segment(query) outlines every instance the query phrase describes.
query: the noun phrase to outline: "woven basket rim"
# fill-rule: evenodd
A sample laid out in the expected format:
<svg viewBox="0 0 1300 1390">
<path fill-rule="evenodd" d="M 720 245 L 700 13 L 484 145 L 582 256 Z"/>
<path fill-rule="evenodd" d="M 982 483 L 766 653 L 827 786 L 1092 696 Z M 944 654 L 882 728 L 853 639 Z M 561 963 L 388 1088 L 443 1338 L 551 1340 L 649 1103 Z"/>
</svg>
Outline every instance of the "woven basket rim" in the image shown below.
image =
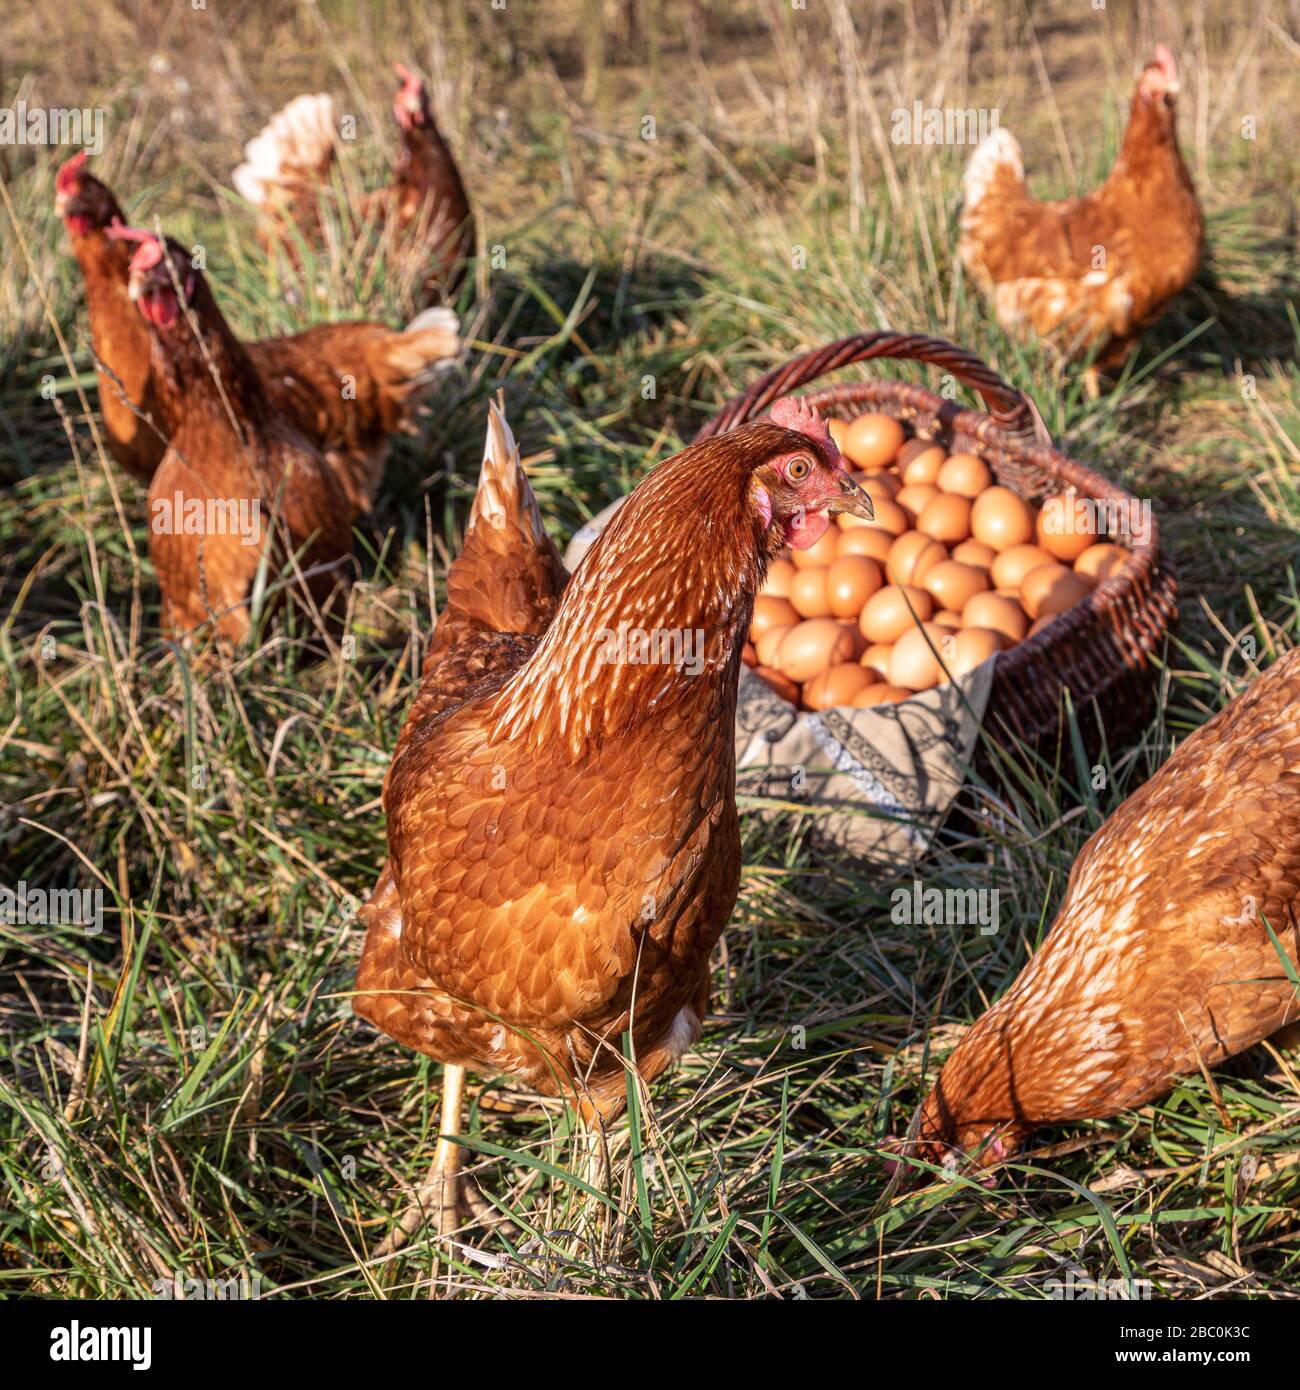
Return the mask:
<svg viewBox="0 0 1300 1390">
<path fill-rule="evenodd" d="M 797 394 L 830 415 L 850 416 L 879 407 L 923 434 L 943 434 L 985 459 L 997 473 L 1028 470 L 1063 485 L 1042 495 L 1056 496 L 1073 488 L 1076 496 L 1122 505 L 1140 502 L 1138 498 L 1091 467 L 1062 453 L 1051 442 L 1032 403 L 966 351 L 935 339 L 876 332 L 846 339 L 789 361 L 719 407 L 696 435 L 697 441 L 762 416 L 776 397 Z M 1131 701 L 1130 682 L 1153 675 L 1149 658 L 1163 641 L 1176 615 L 1177 577 L 1152 514 L 1148 539 L 1097 536 L 1097 541 L 1119 541 L 1128 552 L 1124 567 L 1042 630 L 998 655 L 985 727 L 996 717 L 1030 741 L 1044 735 L 1058 721 L 1060 691 L 1073 688 L 1062 673 L 1078 679 L 1085 700 L 1115 692 L 1112 713 L 1120 724 L 1132 715 L 1122 702 Z M 921 360 L 945 367 L 999 408 L 1000 421 L 990 412 L 964 407 L 922 386 L 879 377 L 829 385 L 813 384 L 826 372 L 877 356 Z"/>
</svg>

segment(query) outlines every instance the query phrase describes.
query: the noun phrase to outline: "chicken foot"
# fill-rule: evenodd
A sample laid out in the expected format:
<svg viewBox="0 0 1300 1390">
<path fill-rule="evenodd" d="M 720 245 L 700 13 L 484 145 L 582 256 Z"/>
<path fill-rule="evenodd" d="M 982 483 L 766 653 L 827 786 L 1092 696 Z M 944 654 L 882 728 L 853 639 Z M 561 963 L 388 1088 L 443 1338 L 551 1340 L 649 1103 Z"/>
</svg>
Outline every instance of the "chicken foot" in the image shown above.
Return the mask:
<svg viewBox="0 0 1300 1390">
<path fill-rule="evenodd" d="M 437 1212 L 437 1236 L 445 1237 L 455 1229 L 460 1208 L 461 1190 L 460 1186 L 461 1146 L 454 1141 L 461 1128 L 465 1075 L 465 1067 L 449 1063 L 444 1068 L 444 1074 L 438 1139 L 432 1164 L 412 1203 L 406 1208 L 395 1227 L 375 1251 L 375 1258 L 382 1258 L 401 1249 L 420 1229 L 432 1206 Z"/>
</svg>

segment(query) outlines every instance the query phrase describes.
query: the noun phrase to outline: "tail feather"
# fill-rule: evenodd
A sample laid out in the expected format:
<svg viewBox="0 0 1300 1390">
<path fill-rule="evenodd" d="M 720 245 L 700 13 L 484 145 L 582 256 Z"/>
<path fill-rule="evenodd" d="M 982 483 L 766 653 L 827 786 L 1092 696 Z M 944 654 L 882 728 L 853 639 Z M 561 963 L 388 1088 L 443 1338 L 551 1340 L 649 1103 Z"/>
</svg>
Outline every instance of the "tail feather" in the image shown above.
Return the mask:
<svg viewBox="0 0 1300 1390">
<path fill-rule="evenodd" d="M 417 407 L 430 393 L 439 375 L 455 365 L 462 350 L 458 319 L 454 312 L 443 307 L 423 311 L 403 331 L 387 333 L 377 341 L 370 355 L 370 363 L 379 392 L 379 403 L 385 430 L 414 433 L 413 416 Z"/>
<path fill-rule="evenodd" d="M 236 191 L 250 203 L 260 208 L 274 205 L 309 182 L 319 181 L 325 177 L 334 156 L 336 122 L 332 98 L 327 94 L 306 94 L 293 98 L 245 147 L 245 161 L 233 171 L 232 181 Z"/>
<path fill-rule="evenodd" d="M 989 134 L 976 149 L 967 164 L 963 176 L 964 210 L 970 212 L 983 200 L 995 183 L 1005 187 L 1009 183 L 1024 192 L 1024 167 L 1022 150 L 1014 136 L 1001 127 Z"/>
<path fill-rule="evenodd" d="M 461 551 L 448 574 L 446 618 L 469 619 L 497 632 L 540 635 L 548 627 L 567 577 L 557 549 L 544 528 L 537 500 L 522 465 L 519 450 L 505 417 L 502 401 L 490 403 L 486 442 L 480 476 Z"/>
</svg>

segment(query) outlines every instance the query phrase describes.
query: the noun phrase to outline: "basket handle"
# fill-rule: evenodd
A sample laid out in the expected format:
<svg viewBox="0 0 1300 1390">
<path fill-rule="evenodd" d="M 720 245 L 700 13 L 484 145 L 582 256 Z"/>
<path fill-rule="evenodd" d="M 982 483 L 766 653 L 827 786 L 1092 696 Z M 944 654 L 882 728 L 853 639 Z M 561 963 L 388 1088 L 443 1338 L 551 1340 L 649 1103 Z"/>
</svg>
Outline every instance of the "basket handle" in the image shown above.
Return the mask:
<svg viewBox="0 0 1300 1390">
<path fill-rule="evenodd" d="M 829 372 L 854 363 L 880 358 L 918 360 L 950 373 L 981 396 L 997 426 L 1010 433 L 1025 433 L 1041 431 L 1041 417 L 1027 396 L 1011 387 L 977 356 L 949 342 L 924 335 L 875 330 L 846 337 L 796 357 L 761 377 L 748 390 L 725 404 L 695 436 L 698 442 L 762 416 L 775 400 Z"/>
</svg>

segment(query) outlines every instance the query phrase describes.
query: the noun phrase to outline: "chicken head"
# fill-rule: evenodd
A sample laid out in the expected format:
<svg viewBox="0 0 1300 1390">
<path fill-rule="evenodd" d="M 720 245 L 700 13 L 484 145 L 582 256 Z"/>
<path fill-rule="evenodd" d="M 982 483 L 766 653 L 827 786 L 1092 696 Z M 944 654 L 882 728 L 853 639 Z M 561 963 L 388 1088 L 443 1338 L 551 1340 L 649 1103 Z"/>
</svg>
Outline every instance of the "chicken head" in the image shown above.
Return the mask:
<svg viewBox="0 0 1300 1390">
<path fill-rule="evenodd" d="M 810 447 L 770 459 L 752 472 L 751 495 L 767 539 L 769 558 L 784 548 L 808 549 L 826 532 L 832 515 L 845 511 L 870 522 L 875 516 L 869 496 L 853 479 L 823 419 L 805 400 L 787 397 L 772 405 L 771 422 L 806 436 Z"/>
</svg>

